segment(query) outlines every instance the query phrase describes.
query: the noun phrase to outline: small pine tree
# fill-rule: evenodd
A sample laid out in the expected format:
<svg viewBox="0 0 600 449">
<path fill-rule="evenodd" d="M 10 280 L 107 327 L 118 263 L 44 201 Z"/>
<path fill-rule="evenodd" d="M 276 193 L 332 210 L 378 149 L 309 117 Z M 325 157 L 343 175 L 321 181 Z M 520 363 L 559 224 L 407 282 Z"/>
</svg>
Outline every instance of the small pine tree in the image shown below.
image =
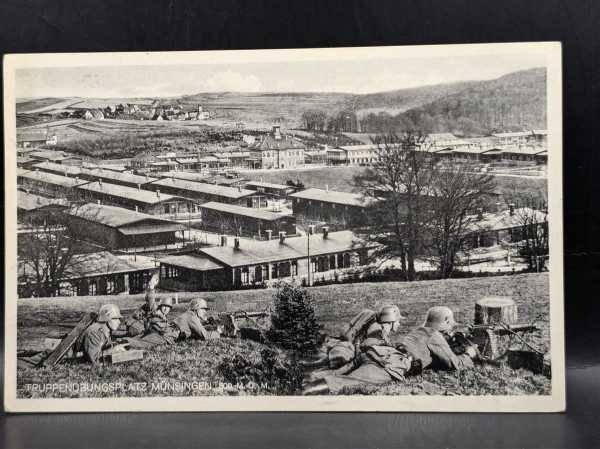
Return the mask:
<svg viewBox="0 0 600 449">
<path fill-rule="evenodd" d="M 313 302 L 306 289 L 293 284 L 285 283 L 279 283 L 274 298 L 275 310 L 271 317 L 271 327 L 267 335 L 268 339 L 286 349 L 290 349 L 302 355 L 307 355 L 316 350 L 320 342 L 319 327 L 315 317 Z"/>
</svg>

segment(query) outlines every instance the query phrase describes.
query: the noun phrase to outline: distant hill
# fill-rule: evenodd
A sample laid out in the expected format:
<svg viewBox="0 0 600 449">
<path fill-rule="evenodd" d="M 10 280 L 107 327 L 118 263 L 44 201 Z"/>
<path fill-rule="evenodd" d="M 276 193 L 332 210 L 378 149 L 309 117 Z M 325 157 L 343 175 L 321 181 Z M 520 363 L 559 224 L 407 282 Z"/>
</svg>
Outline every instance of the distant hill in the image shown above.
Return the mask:
<svg viewBox="0 0 600 449">
<path fill-rule="evenodd" d="M 301 126 L 302 114 L 308 110 L 322 111 L 329 117 L 333 117 L 341 111 L 354 111 L 361 129 L 345 129 L 341 131 L 358 131 L 376 133 L 413 128 L 417 128 L 429 132 L 451 132 L 468 135 L 485 134 L 495 130 L 514 130 L 546 128 L 546 72 L 543 67 L 529 70 L 511 73 L 494 80 L 458 82 L 361 95 L 345 93 L 254 93 L 232 92 L 200 93 L 161 100 L 165 103 L 178 103 L 195 107 L 200 105 L 210 112 L 211 116 L 222 122 L 243 122 L 249 126 L 269 126 L 277 122 L 288 128 Z M 22 126 L 52 120 L 49 116 L 79 101 L 95 99 L 73 98 L 42 98 L 38 99 L 24 99 L 17 103 L 18 125 Z"/>
<path fill-rule="evenodd" d="M 546 120 L 546 71 L 543 67 L 530 70 L 515 72 L 490 81 L 482 81 L 468 85 L 464 90 L 448 95 L 416 108 L 411 109 L 396 116 L 393 120 L 398 127 L 413 125 L 430 132 L 452 132 L 469 135 L 484 134 L 497 130 L 545 129 L 547 127 Z"/>
</svg>

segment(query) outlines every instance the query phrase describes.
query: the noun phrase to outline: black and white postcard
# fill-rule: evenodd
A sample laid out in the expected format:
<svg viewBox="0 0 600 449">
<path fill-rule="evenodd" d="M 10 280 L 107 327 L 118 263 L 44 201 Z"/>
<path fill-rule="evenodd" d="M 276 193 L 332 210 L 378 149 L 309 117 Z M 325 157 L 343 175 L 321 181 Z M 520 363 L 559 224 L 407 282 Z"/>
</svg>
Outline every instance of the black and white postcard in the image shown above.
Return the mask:
<svg viewBox="0 0 600 449">
<path fill-rule="evenodd" d="M 561 46 L 553 42 L 431 46 L 141 53 L 36 54 L 8 55 L 4 60 L 6 236 L 5 407 L 10 412 L 100 411 L 471 411 L 557 412 L 565 409 L 562 220 Z"/>
</svg>

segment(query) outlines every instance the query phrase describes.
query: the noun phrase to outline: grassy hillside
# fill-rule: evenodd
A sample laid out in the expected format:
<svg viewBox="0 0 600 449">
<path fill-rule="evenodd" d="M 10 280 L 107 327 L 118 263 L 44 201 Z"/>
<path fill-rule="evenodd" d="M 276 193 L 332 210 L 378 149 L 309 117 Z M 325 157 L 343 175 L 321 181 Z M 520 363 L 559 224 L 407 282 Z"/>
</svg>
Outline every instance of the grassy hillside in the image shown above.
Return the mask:
<svg viewBox="0 0 600 449">
<path fill-rule="evenodd" d="M 317 318 L 326 334 L 337 335 L 348 320 L 364 307 L 376 309 L 385 304 L 396 303 L 408 317 L 395 341 L 411 329 L 422 324 L 427 308 L 444 303 L 454 309 L 458 320 L 469 323 L 474 315 L 474 301 L 486 295 L 510 295 L 518 305 L 520 319 L 524 321 L 536 321 L 542 330 L 538 334 L 530 337 L 530 341 L 546 351 L 549 346 L 549 303 L 547 274 L 525 274 L 511 276 L 433 281 L 350 284 L 310 288 L 310 293 L 314 300 Z M 20 394 L 28 398 L 32 394 L 24 391 L 24 385 L 42 379 L 46 382 L 56 382 L 62 379 L 90 382 L 104 381 L 139 382 L 184 380 L 189 381 L 224 381 L 216 367 L 223 358 L 239 353 L 249 360 L 257 360 L 265 346 L 255 342 L 223 340 L 215 342 L 190 342 L 148 351 L 143 361 L 129 364 L 94 368 L 77 364 L 64 364 L 53 370 L 20 370 L 17 375 Z M 509 368 L 481 365 L 469 373 L 437 373 L 427 372 L 403 383 L 362 389 L 358 392 L 376 392 L 382 394 L 548 394 L 550 387 L 549 379 L 524 370 L 513 370 Z M 18 299 L 18 346 L 20 350 L 39 347 L 45 334 L 52 329 L 51 323 L 76 319 L 85 311 L 95 310 L 103 303 L 116 302 L 125 310 L 131 310 L 141 303 L 142 295 L 137 296 L 36 299 Z M 263 310 L 271 305 L 273 290 L 200 293 L 218 310 Z M 173 309 L 173 316 L 185 310 L 185 303 L 198 294 L 181 293 L 181 303 Z M 198 395 L 228 394 L 216 387 L 188 393 Z M 231 392 L 229 394 L 274 394 L 268 389 Z M 165 392 L 167 396 L 178 392 Z"/>
</svg>

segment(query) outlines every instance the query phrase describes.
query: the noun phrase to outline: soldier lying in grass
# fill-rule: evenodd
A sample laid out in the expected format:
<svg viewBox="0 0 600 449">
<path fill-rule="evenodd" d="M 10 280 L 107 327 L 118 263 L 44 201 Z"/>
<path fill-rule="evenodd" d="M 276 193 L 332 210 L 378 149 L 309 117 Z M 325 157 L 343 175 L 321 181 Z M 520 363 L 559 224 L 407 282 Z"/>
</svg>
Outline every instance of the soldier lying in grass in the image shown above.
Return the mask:
<svg viewBox="0 0 600 449">
<path fill-rule="evenodd" d="M 100 361 L 103 349 L 111 346 L 111 334 L 118 329 L 120 325 L 122 317 L 118 306 L 114 304 L 106 304 L 100 307 L 96 320 L 85 329 L 77 339 L 73 348 L 74 353 L 83 353 L 84 360 L 96 364 Z M 50 350 L 46 350 L 32 356 L 18 358 L 18 362 L 17 366 L 20 368 L 27 368 L 39 366 L 53 352 Z"/>
<path fill-rule="evenodd" d="M 443 306 L 437 306 L 429 309 L 423 326 L 413 330 L 404 338 L 400 346 L 417 361 L 421 364 L 422 369 L 430 368 L 434 369 L 459 370 L 473 367 L 473 360 L 479 355 L 476 345 L 466 347 L 464 354 L 456 355 L 449 346 L 447 339 L 458 325 L 455 321 L 452 310 Z"/>
<path fill-rule="evenodd" d="M 137 309 L 132 315 L 125 320 L 121 329 L 123 337 L 134 337 L 142 335 L 147 332 L 149 321 L 152 316 L 156 311 L 157 308 L 155 296 L 155 288 L 159 280 L 158 274 L 154 274 L 151 278 L 148 284 L 145 295 L 145 303 Z"/>
<path fill-rule="evenodd" d="M 130 346 L 134 348 L 146 348 L 166 344 L 172 345 L 176 342 L 190 338 L 195 338 L 209 340 L 219 338 L 223 331 L 219 326 L 216 330 L 208 330 L 207 325 L 207 314 L 208 304 L 203 298 L 197 298 L 191 301 L 188 310 L 178 317 L 174 321 L 170 321 L 168 316 L 173 306 L 173 298 L 163 298 L 158 305 L 156 310 L 148 320 L 147 330 L 142 337 L 127 339 Z"/>
<path fill-rule="evenodd" d="M 397 306 L 384 306 L 377 315 L 376 321 L 370 323 L 366 328 L 359 348 L 354 348 L 358 352 L 352 362 L 336 370 L 323 370 L 312 373 L 312 381 L 305 387 L 304 394 L 309 395 L 335 394 L 344 388 L 361 386 L 367 384 L 375 385 L 387 383 L 396 380 L 402 380 L 410 372 L 412 359 L 407 353 L 397 349 L 392 346 L 389 339 L 390 334 L 398 331 L 400 327 L 400 319 L 404 318 Z"/>
</svg>

